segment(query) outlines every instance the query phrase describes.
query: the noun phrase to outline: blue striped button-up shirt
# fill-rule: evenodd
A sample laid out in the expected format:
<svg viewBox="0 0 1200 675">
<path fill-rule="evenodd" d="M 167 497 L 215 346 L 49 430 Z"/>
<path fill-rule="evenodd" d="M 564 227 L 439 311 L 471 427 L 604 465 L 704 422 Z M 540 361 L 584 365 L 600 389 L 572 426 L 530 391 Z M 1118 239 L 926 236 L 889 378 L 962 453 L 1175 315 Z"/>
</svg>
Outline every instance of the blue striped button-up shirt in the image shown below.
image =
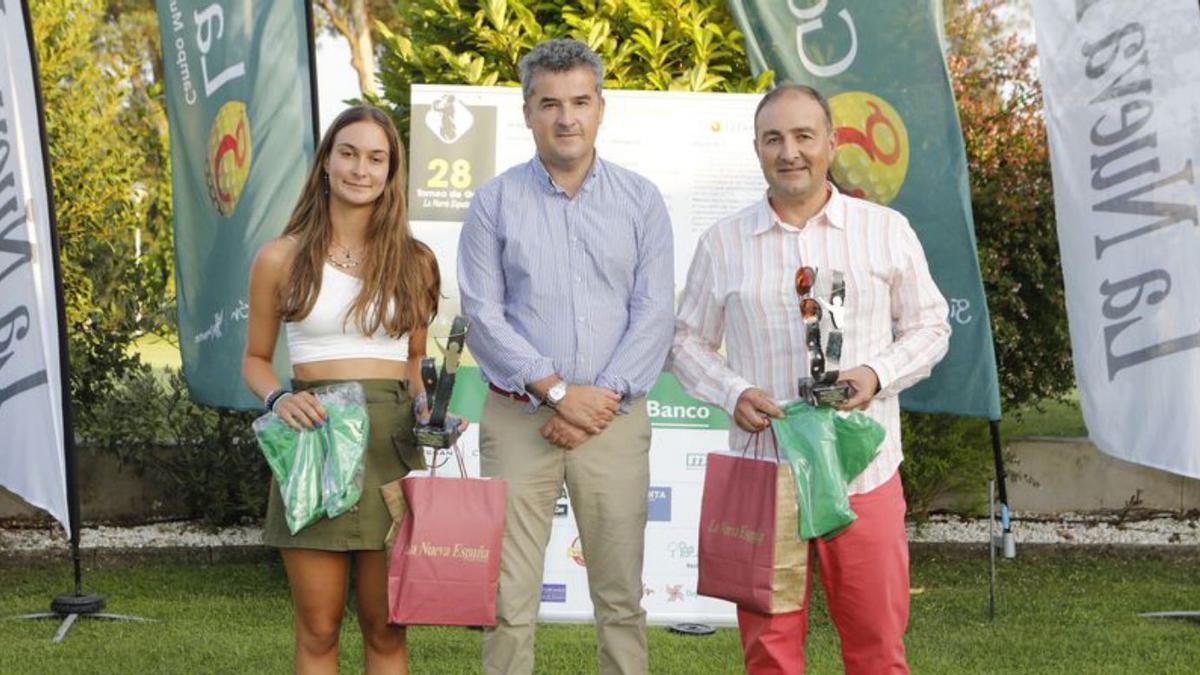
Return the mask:
<svg viewBox="0 0 1200 675">
<path fill-rule="evenodd" d="M 673 335 L 673 246 L 670 220 L 660 193 L 648 179 L 597 157 L 584 183 L 573 198 L 555 184 L 538 157 L 510 169 L 478 189 L 471 203 L 459 240 L 458 275 L 463 312 L 472 322 L 467 342 L 487 381 L 510 392 L 525 392 L 527 385 L 556 373 L 570 384 L 592 384 L 616 391 L 627 401 L 644 395 L 654 383 L 664 363 Z"/>
</svg>

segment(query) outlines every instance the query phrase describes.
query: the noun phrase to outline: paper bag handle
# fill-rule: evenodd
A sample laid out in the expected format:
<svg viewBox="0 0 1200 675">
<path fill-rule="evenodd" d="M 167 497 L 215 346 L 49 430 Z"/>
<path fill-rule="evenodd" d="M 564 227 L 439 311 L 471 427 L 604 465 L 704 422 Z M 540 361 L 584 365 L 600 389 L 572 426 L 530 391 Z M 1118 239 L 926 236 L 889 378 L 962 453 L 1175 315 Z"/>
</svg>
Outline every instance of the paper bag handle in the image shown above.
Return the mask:
<svg viewBox="0 0 1200 675">
<path fill-rule="evenodd" d="M 459 443 L 456 441 L 452 447 L 460 472 L 461 478 L 467 478 L 468 476 L 462 452 Z M 434 448 L 432 462 L 430 468 L 430 477 L 436 477 L 436 471 L 438 464 L 438 454 L 443 449 Z"/>
<path fill-rule="evenodd" d="M 777 439 L 773 427 L 768 427 L 766 430 L 755 432 L 748 437 L 745 445 L 742 449 L 741 455 L 745 456 L 749 450 L 753 449 L 753 459 L 762 459 L 766 458 L 760 452 L 762 446 L 766 444 L 764 437 L 769 438 L 776 462 L 780 462 L 780 457 Z M 765 433 L 769 431 L 769 435 Z"/>
</svg>

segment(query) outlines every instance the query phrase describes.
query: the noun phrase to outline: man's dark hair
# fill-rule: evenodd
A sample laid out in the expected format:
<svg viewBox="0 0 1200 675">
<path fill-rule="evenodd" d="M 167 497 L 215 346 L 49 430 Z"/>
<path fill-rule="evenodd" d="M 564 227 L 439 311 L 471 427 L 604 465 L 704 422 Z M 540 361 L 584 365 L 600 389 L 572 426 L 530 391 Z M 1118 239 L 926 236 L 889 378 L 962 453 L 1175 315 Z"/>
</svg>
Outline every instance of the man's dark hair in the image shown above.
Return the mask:
<svg viewBox="0 0 1200 675">
<path fill-rule="evenodd" d="M 755 132 L 757 136 L 757 120 L 762 110 L 771 102 L 786 93 L 793 92 L 804 94 L 816 101 L 822 107 L 828 130 L 833 131 L 832 115 L 829 101 L 816 89 L 808 85 L 787 82 L 783 82 L 768 92 L 759 102 L 754 114 Z"/>
</svg>

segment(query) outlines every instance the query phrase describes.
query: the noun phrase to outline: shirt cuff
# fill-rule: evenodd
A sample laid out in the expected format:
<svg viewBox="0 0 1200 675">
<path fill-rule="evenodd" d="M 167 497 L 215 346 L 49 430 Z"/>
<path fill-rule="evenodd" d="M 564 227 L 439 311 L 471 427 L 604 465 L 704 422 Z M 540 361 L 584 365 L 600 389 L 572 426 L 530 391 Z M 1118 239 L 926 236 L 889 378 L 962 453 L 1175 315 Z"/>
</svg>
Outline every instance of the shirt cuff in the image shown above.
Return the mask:
<svg viewBox="0 0 1200 675">
<path fill-rule="evenodd" d="M 618 394 L 621 398 L 618 410 L 618 414 L 625 414 L 629 411 L 631 398 L 630 385 L 627 381 L 622 378 L 602 374 L 596 381 L 596 386 L 608 389 Z"/>
<path fill-rule="evenodd" d="M 519 373 L 514 381 L 506 384 L 506 388 L 513 393 L 522 393 L 529 396 L 531 400 L 537 400 L 536 396 L 528 390 L 528 385 L 555 374 L 555 369 L 552 359 L 540 357 L 533 361 L 530 365 Z"/>
<path fill-rule="evenodd" d="M 514 394 L 525 394 L 529 400 L 528 413 L 534 413 L 542 406 L 542 401 L 528 389 L 528 385 L 555 374 L 553 360 L 543 357 L 538 357 L 529 366 L 517 374 L 514 379 L 499 386 Z"/>
<path fill-rule="evenodd" d="M 722 406 L 732 420 L 737 403 L 743 393 L 748 389 L 753 388 L 754 385 L 742 378 L 738 377 L 730 382 L 725 388 L 725 394 Z"/>
<path fill-rule="evenodd" d="M 873 393 L 873 396 L 882 397 L 890 396 L 892 393 L 888 391 L 888 387 L 895 381 L 895 374 L 886 361 L 879 359 L 872 359 L 861 364 L 872 369 L 877 376 L 879 389 L 878 393 Z"/>
</svg>

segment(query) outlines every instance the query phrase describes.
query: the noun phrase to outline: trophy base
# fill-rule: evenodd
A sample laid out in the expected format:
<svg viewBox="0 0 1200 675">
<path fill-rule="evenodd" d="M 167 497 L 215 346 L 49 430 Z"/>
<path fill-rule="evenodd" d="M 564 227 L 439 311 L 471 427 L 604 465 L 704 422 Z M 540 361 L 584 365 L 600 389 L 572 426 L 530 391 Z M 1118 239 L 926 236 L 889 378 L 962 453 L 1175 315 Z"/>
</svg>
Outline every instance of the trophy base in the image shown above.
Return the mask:
<svg viewBox="0 0 1200 675">
<path fill-rule="evenodd" d="M 853 397 L 855 390 L 848 382 L 841 382 L 815 383 L 811 378 L 802 378 L 799 383 L 799 397 L 816 407 L 836 407 Z"/>
<path fill-rule="evenodd" d="M 457 441 L 461 435 L 462 431 L 459 427 L 449 430 L 438 428 L 431 426 L 416 426 L 414 430 L 417 446 L 424 446 L 436 449 L 446 449 L 452 447 Z"/>
</svg>

